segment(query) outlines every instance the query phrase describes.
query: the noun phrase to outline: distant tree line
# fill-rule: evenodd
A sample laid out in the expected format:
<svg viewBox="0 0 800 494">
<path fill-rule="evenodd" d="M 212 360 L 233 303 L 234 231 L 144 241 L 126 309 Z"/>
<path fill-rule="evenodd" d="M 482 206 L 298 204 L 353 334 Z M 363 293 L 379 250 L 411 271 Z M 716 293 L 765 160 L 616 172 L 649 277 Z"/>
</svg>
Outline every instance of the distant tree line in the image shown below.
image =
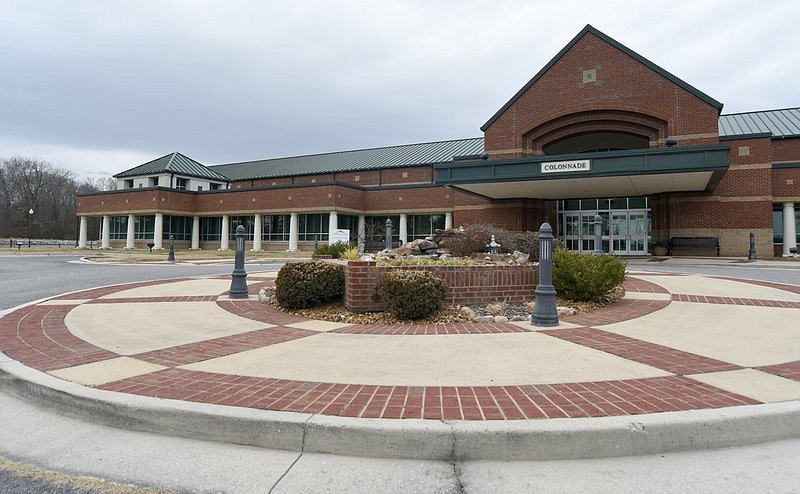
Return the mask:
<svg viewBox="0 0 800 494">
<path fill-rule="evenodd" d="M 15 156 L 7 159 L 0 159 L 0 237 L 9 238 L 27 238 L 29 226 L 33 239 L 63 239 L 72 240 L 77 238 L 76 194 L 116 189 L 116 180 L 110 177 L 92 180 L 88 178 L 79 180 L 72 171 L 55 167 L 45 161 L 27 157 Z M 96 230 L 98 226 L 90 222 L 90 230 Z M 89 231 L 90 238 L 96 238 L 96 232 Z"/>
</svg>

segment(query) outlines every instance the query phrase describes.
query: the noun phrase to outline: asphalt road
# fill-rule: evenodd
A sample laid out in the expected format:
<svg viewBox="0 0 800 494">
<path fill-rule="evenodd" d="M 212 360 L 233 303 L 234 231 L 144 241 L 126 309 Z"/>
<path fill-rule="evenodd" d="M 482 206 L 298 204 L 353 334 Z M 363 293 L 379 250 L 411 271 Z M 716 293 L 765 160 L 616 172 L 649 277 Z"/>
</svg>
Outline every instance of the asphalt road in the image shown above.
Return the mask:
<svg viewBox="0 0 800 494">
<path fill-rule="evenodd" d="M 211 265 L 173 264 L 140 264 L 122 265 L 107 263 L 92 263 L 80 262 L 80 257 L 73 255 L 0 255 L 0 311 L 28 302 L 68 292 L 101 286 L 140 281 L 231 273 L 233 269 L 233 260 Z M 278 270 L 281 264 L 255 264 L 246 266 L 247 272 Z"/>
<path fill-rule="evenodd" d="M 627 265 L 631 268 L 663 272 L 676 272 L 748 279 L 783 283 L 796 285 L 800 285 L 800 262 L 792 261 L 785 261 L 777 263 L 763 264 L 689 264 L 676 264 L 672 263 L 664 264 L 642 260 L 629 260 Z"/>
</svg>

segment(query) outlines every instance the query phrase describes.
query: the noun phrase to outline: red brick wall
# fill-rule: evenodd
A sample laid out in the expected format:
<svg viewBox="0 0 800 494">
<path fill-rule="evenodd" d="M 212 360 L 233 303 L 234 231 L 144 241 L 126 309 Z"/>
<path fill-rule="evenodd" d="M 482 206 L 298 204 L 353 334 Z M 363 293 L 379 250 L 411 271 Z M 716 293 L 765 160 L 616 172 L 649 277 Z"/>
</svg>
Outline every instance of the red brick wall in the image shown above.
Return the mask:
<svg viewBox="0 0 800 494">
<path fill-rule="evenodd" d="M 119 191 L 107 193 L 101 193 L 93 195 L 79 196 L 77 200 L 77 213 L 82 214 L 102 214 L 119 215 L 131 213 L 148 213 L 159 212 L 181 214 L 189 214 L 197 208 L 196 195 L 184 191 L 164 189 L 158 189 Z"/>
<path fill-rule="evenodd" d="M 795 162 L 800 161 L 800 138 L 792 138 L 788 139 L 774 140 L 771 142 L 772 146 L 772 156 L 774 161 L 779 162 L 784 162 L 788 161 Z"/>
<path fill-rule="evenodd" d="M 659 131 L 659 139 L 667 136 L 678 139 L 679 145 L 699 144 L 716 141 L 718 110 L 671 81 L 625 54 L 591 33 L 587 33 L 496 120 L 485 131 L 485 148 L 492 158 L 525 156 L 527 146 L 523 137 L 526 133 L 552 120 L 575 113 L 613 110 L 629 113 L 634 121 L 637 113 L 653 117 L 666 123 L 666 128 Z M 600 84 L 586 83 L 582 88 L 582 69 L 596 69 L 596 77 Z M 589 112 L 584 119 L 588 122 L 596 120 Z"/>
<path fill-rule="evenodd" d="M 382 311 L 386 308 L 376 291 L 386 272 L 396 269 L 415 269 L 433 271 L 444 279 L 448 286 L 447 303 L 454 304 L 466 304 L 487 303 L 498 301 L 518 302 L 532 300 L 535 288 L 538 265 L 505 266 L 485 265 L 461 266 L 388 267 L 377 267 L 375 262 L 367 261 L 349 261 L 345 267 L 345 306 L 355 312 Z"/>
<path fill-rule="evenodd" d="M 336 182 L 346 183 L 363 186 L 372 186 L 380 184 L 380 173 L 377 169 L 372 171 L 361 171 L 338 173 L 336 175 Z"/>
<path fill-rule="evenodd" d="M 800 202 L 800 167 L 796 168 L 772 169 L 772 193 L 775 199 L 779 202 L 789 201 Z M 795 207 L 800 208 L 796 203 Z"/>
</svg>

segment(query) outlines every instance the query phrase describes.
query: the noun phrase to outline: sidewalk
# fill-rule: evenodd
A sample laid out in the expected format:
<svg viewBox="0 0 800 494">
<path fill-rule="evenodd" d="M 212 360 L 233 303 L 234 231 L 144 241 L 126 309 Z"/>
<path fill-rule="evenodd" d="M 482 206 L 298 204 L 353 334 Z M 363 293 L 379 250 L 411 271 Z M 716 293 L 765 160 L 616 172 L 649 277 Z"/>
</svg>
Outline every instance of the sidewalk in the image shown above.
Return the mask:
<svg viewBox="0 0 800 494">
<path fill-rule="evenodd" d="M 131 284 L 72 293 L 20 308 L 0 320 L 0 386 L 6 391 L 100 423 L 122 428 L 297 451 L 400 458 L 522 460 L 601 457 L 716 447 L 800 436 L 800 286 L 633 270 L 626 281 L 623 301 L 590 314 L 565 317 L 557 328 L 535 328 L 528 323 L 365 326 L 316 321 L 278 312 L 254 299 L 239 301 L 227 299 L 230 276 Z M 274 273 L 252 273 L 247 277 L 251 294 L 274 283 Z"/>
</svg>

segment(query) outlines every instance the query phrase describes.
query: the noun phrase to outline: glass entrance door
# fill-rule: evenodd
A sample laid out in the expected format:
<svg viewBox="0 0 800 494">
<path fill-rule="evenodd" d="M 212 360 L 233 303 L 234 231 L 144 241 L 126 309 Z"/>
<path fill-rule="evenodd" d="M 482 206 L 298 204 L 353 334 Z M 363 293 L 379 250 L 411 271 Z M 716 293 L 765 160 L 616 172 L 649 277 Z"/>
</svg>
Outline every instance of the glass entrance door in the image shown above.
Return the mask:
<svg viewBox="0 0 800 494">
<path fill-rule="evenodd" d="M 616 254 L 623 255 L 629 255 L 630 236 L 628 233 L 628 212 L 613 212 L 611 215 L 610 228 L 611 232 L 611 251 Z"/>
<path fill-rule="evenodd" d="M 646 254 L 646 227 L 647 217 L 646 212 L 636 211 L 616 211 L 611 214 L 610 228 L 612 252 L 619 255 L 641 255 Z"/>
<path fill-rule="evenodd" d="M 647 197 L 634 197 L 632 198 L 580 199 L 562 200 L 558 202 L 558 238 L 564 242 L 567 249 L 583 252 L 593 252 L 595 248 L 594 233 L 594 215 L 599 215 L 601 219 L 601 251 L 624 256 L 647 255 L 648 237 L 650 229 L 650 213 Z"/>
<path fill-rule="evenodd" d="M 642 255 L 647 254 L 648 217 L 646 211 L 630 211 L 628 214 L 628 241 L 629 255 Z"/>
<path fill-rule="evenodd" d="M 570 250 L 580 251 L 580 212 L 570 212 L 563 215 L 563 230 L 564 234 L 563 239 L 566 248 Z"/>
</svg>

